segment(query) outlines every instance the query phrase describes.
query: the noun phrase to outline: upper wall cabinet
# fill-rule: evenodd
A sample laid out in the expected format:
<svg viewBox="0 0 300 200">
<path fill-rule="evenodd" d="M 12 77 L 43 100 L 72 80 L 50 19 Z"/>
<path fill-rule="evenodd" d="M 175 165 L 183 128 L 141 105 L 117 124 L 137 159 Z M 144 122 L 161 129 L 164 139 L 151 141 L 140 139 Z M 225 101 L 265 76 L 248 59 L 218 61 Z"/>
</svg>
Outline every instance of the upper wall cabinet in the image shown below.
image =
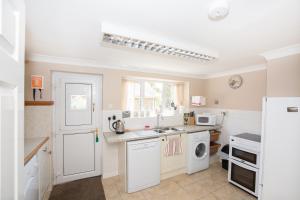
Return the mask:
<svg viewBox="0 0 300 200">
<path fill-rule="evenodd" d="M 8 0 L 0 0 L 0 45 L 7 54 L 17 59 L 17 55 L 15 55 L 16 50 L 18 42 L 18 38 L 17 38 L 19 30 L 18 29 L 18 17 L 18 13 L 13 4 L 12 1 Z"/>
</svg>

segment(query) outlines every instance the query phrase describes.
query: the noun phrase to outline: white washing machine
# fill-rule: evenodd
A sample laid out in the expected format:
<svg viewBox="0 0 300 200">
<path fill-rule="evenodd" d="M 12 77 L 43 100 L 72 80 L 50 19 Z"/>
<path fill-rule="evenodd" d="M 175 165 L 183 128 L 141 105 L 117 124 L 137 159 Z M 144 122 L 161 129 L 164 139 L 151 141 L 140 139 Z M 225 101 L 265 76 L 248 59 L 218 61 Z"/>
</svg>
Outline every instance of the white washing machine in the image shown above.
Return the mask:
<svg viewBox="0 0 300 200">
<path fill-rule="evenodd" d="M 210 135 L 209 131 L 205 131 L 201 132 L 191 133 L 187 134 L 187 146 L 188 144 L 187 151 L 187 173 L 190 174 L 206 169 L 209 167 L 209 160 L 210 140 Z"/>
</svg>

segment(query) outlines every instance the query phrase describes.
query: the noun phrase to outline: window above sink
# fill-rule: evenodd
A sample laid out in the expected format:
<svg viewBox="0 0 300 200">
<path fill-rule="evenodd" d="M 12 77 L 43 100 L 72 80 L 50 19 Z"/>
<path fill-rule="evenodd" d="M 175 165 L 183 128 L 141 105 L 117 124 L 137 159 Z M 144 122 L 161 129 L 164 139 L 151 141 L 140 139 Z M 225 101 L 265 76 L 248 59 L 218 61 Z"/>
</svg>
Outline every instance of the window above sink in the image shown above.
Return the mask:
<svg viewBox="0 0 300 200">
<path fill-rule="evenodd" d="M 184 101 L 184 82 L 180 82 L 159 80 L 137 79 L 122 79 L 123 84 L 122 109 L 130 112 L 132 117 L 152 117 L 156 116 L 156 113 L 159 112 L 164 116 L 174 116 L 178 111 L 183 109 Z"/>
</svg>

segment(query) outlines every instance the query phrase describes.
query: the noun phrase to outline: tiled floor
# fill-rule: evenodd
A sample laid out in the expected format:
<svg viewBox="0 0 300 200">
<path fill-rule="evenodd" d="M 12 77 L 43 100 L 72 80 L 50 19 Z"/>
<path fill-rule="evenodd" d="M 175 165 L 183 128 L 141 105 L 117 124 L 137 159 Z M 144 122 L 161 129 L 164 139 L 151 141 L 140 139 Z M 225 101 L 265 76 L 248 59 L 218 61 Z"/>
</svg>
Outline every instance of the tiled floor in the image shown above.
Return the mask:
<svg viewBox="0 0 300 200">
<path fill-rule="evenodd" d="M 256 200 L 256 198 L 243 191 L 227 182 L 227 171 L 221 168 L 221 166 L 219 163 L 215 163 L 207 170 L 190 175 L 183 174 L 166 180 L 162 181 L 160 185 L 156 186 L 134 193 L 128 194 L 122 191 L 120 182 L 119 177 L 114 177 L 107 179 L 103 179 L 103 184 L 105 195 L 107 200 Z"/>
</svg>

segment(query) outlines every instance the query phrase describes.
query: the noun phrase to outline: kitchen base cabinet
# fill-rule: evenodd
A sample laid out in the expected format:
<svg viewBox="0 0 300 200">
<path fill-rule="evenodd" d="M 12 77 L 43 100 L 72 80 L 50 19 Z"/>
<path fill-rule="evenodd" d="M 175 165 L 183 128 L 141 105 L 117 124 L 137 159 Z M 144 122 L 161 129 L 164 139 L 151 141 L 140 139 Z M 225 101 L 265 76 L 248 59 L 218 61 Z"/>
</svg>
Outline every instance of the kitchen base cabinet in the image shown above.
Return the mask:
<svg viewBox="0 0 300 200">
<path fill-rule="evenodd" d="M 39 198 L 39 179 L 38 175 L 39 173 L 37 156 L 33 156 L 29 162 L 25 165 L 24 170 L 24 200 L 38 200 Z"/>
<path fill-rule="evenodd" d="M 160 137 L 161 143 L 161 179 L 166 179 L 186 172 L 186 134 L 178 134 L 180 135 L 176 135 L 164 136 Z M 168 152 L 173 151 L 174 146 L 177 140 L 178 141 L 182 144 L 181 145 L 181 152 L 178 154 L 172 155 L 172 153 L 168 155 Z M 176 148 L 180 148 L 180 147 L 176 147 Z"/>
<path fill-rule="evenodd" d="M 39 173 L 39 200 L 43 200 L 48 199 L 49 194 L 49 188 L 51 185 L 51 167 L 50 169 L 51 163 L 51 157 L 50 155 L 51 153 L 49 145 L 49 142 L 48 142 L 44 144 L 38 152 L 37 159 L 38 157 Z"/>
</svg>

